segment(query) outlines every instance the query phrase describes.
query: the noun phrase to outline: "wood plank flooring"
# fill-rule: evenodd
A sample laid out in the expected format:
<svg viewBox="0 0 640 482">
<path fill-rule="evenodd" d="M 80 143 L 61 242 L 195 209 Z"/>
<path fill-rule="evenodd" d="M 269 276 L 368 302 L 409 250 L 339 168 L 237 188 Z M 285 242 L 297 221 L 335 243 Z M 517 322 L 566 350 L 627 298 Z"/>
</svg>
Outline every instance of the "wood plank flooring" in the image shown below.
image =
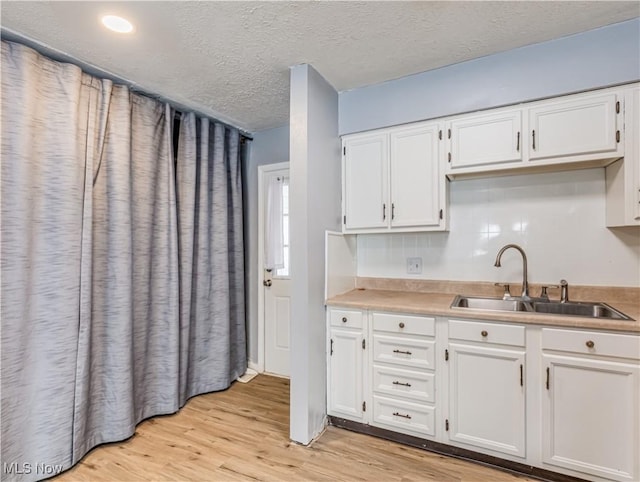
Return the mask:
<svg viewBox="0 0 640 482">
<path fill-rule="evenodd" d="M 497 482 L 534 480 L 473 463 L 443 456 L 369 436 L 330 427 L 308 448 L 289 441 L 289 382 L 285 379 L 260 375 L 247 384 L 234 383 L 229 390 L 193 397 L 178 414 L 152 418 L 139 425 L 134 436 L 125 441 L 101 446 L 94 449 L 75 467 L 55 478 L 56 482 L 79 481 L 146 481 L 153 480 L 192 481 L 236 481 L 257 480 L 280 481 L 332 481 L 341 480 L 380 481 Z"/>
</svg>

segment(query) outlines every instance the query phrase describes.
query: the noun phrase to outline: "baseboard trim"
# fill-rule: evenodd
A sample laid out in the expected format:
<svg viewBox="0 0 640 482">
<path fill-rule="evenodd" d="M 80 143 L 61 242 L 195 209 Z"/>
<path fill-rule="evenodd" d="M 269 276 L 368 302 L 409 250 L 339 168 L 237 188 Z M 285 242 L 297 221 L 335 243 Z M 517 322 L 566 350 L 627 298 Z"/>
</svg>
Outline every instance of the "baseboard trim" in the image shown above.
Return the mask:
<svg viewBox="0 0 640 482">
<path fill-rule="evenodd" d="M 585 479 L 558 473 L 525 464 L 504 459 L 445 444 L 387 430 L 329 415 L 328 420 L 330 425 L 348 430 L 381 438 L 439 454 L 461 459 L 468 460 L 505 471 L 550 482 L 586 482 Z"/>
</svg>

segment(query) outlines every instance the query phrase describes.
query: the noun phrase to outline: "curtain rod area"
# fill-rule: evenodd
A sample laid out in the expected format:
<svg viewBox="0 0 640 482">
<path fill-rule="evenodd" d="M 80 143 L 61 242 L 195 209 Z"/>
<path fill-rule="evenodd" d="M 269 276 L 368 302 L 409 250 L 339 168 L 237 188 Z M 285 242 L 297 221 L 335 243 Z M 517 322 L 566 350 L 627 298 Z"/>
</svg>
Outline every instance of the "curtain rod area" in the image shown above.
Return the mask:
<svg viewBox="0 0 640 482">
<path fill-rule="evenodd" d="M 159 101 L 168 103 L 176 109 L 176 118 L 179 118 L 182 112 L 193 112 L 201 116 L 206 117 L 224 125 L 238 130 L 243 137 L 249 140 L 253 140 L 253 135 L 249 132 L 229 122 L 178 101 L 152 91 L 141 86 L 130 80 L 126 79 L 94 65 L 76 58 L 66 53 L 25 35 L 2 26 L 0 29 L 0 37 L 5 40 L 22 44 L 35 50 L 39 53 L 48 57 L 55 61 L 74 64 L 88 74 L 110 80 L 118 84 L 126 85 L 134 92 L 153 98 Z"/>
</svg>

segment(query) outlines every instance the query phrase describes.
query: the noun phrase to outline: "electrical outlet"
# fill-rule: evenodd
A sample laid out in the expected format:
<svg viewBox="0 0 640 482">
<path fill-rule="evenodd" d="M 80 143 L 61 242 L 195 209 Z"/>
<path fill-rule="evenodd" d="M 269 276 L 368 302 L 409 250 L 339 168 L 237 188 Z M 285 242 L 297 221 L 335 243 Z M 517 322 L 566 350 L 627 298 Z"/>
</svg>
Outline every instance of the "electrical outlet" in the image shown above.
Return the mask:
<svg viewBox="0 0 640 482">
<path fill-rule="evenodd" d="M 410 257 L 412 258 L 407 258 L 407 273 L 410 274 L 421 274 L 422 272 L 422 258 L 420 257 Z"/>
</svg>

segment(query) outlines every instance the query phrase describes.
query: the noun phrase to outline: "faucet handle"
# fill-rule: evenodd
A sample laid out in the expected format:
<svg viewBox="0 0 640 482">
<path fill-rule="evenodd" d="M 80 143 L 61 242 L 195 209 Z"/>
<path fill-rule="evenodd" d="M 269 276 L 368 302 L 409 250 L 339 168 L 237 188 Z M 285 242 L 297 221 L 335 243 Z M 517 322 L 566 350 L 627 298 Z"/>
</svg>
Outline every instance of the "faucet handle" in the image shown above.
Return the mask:
<svg viewBox="0 0 640 482">
<path fill-rule="evenodd" d="M 503 295 L 503 299 L 508 299 L 506 298 L 511 297 L 510 289 L 510 285 L 509 284 L 499 283 L 497 282 L 493 285 L 503 287 L 504 290 Z"/>
<path fill-rule="evenodd" d="M 549 298 L 547 292 L 547 290 L 548 288 L 557 289 L 561 287 L 558 285 L 543 285 L 541 288 L 540 298 L 548 300 Z"/>
</svg>

